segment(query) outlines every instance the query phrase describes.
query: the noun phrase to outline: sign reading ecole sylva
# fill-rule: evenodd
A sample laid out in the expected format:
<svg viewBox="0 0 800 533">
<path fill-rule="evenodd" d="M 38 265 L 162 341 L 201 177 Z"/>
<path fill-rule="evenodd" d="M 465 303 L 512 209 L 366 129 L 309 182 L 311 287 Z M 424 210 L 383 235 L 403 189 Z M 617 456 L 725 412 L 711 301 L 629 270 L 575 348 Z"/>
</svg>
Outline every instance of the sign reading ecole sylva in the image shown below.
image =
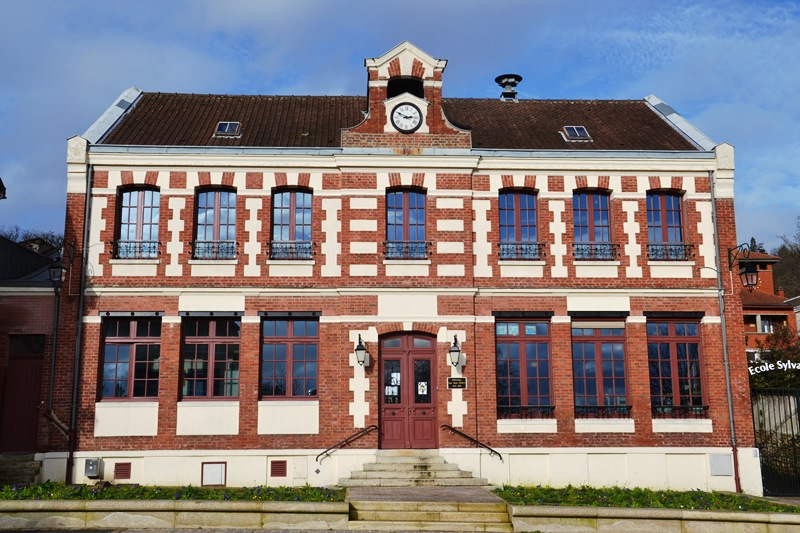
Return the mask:
<svg viewBox="0 0 800 533">
<path fill-rule="evenodd" d="M 777 370 L 800 370 L 800 362 L 788 361 L 778 361 L 774 362 L 765 362 L 755 366 L 751 366 L 748 368 L 750 375 L 755 375 L 761 373 Z"/>
</svg>

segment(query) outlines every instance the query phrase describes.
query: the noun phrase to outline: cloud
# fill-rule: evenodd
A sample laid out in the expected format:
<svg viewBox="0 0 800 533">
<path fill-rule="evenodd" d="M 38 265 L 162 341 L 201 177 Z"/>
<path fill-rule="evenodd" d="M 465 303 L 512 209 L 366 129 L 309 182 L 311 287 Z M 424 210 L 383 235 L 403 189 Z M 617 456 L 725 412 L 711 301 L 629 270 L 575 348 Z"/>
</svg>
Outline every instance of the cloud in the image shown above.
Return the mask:
<svg viewBox="0 0 800 533">
<path fill-rule="evenodd" d="M 612 1 L 565 4 L 554 0 L 507 0 L 501 7 L 476 0 L 408 0 L 402 4 L 361 0 L 334 2 L 323 0 L 179 0 L 138 3 L 46 0 L 26 2 L 7 2 L 0 25 L 0 70 L 0 172 L 9 190 L 9 199 L 0 204 L 0 224 L 60 230 L 64 215 L 66 138 L 84 132 L 124 89 L 135 85 L 146 91 L 246 94 L 366 94 L 365 57 L 377 57 L 403 40 L 409 40 L 436 57 L 448 59 L 444 89 L 445 96 L 496 98 L 499 93 L 493 77 L 510 71 L 523 75 L 520 96 L 528 98 L 638 99 L 654 92 L 715 140 L 735 145 L 737 161 L 736 200 L 740 232 L 765 231 L 755 236 L 769 247 L 779 242 L 771 236 L 791 232 L 797 212 L 796 126 L 800 121 L 800 7 L 795 2 L 699 1 L 677 0 L 667 3 Z"/>
</svg>

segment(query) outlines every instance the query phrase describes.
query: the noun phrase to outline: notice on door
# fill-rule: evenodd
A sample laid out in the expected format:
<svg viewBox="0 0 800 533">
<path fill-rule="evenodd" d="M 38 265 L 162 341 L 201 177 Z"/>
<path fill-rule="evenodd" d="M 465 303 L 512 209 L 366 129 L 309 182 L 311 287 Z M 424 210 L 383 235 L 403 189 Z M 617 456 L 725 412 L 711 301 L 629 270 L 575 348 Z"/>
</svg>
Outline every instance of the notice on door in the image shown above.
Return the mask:
<svg viewBox="0 0 800 533">
<path fill-rule="evenodd" d="M 426 382 L 418 382 L 418 389 L 417 394 L 420 396 L 424 396 L 428 394 L 428 383 Z"/>
</svg>

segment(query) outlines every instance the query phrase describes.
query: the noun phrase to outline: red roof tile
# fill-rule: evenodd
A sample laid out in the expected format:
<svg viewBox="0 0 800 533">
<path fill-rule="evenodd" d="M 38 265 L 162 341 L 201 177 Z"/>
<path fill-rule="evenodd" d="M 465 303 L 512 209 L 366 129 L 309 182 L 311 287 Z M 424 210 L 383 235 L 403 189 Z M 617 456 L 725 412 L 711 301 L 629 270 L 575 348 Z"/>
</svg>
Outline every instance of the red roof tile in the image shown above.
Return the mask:
<svg viewBox="0 0 800 533">
<path fill-rule="evenodd" d="M 316 148 L 340 147 L 340 131 L 362 122 L 367 104 L 366 97 L 348 96 L 268 96 L 144 93 L 133 107 L 100 143 L 153 146 L 218 146 Z M 444 113 L 453 124 L 472 131 L 473 149 L 563 150 L 698 150 L 695 146 L 673 128 L 644 101 L 597 101 L 523 100 L 512 102 L 489 99 L 448 98 L 443 101 Z M 559 132 L 567 125 L 585 126 L 592 138 L 592 142 L 567 142 Z M 213 137 L 219 121 L 239 121 L 242 125 L 242 134 L 237 138 Z"/>
</svg>

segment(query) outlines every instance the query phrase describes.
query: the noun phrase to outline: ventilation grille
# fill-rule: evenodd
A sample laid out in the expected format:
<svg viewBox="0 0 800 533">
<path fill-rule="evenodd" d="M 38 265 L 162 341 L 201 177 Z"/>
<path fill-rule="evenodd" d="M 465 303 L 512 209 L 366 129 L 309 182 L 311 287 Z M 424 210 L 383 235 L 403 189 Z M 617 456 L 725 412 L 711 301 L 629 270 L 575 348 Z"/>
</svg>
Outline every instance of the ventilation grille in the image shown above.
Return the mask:
<svg viewBox="0 0 800 533">
<path fill-rule="evenodd" d="M 270 477 L 287 477 L 287 460 L 281 460 L 279 461 L 272 461 L 270 464 Z"/>
<path fill-rule="evenodd" d="M 114 468 L 114 480 L 129 480 L 131 477 L 132 464 L 129 461 L 124 463 L 115 463 Z"/>
</svg>

